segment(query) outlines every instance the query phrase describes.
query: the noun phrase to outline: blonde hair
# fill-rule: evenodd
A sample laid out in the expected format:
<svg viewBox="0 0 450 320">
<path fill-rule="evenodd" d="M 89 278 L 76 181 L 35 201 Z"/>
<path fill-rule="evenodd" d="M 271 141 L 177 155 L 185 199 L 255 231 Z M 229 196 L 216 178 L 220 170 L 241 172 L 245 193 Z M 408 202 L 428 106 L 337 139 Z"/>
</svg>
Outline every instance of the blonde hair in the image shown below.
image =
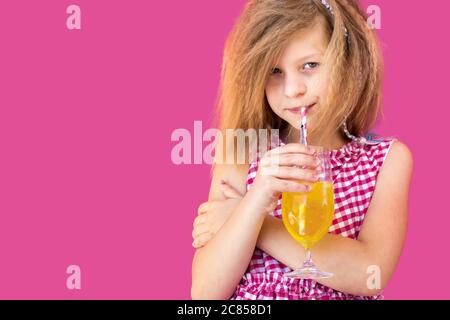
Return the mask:
<svg viewBox="0 0 450 320">
<path fill-rule="evenodd" d="M 238 130 L 259 129 L 279 129 L 281 133 L 290 125 L 273 112 L 265 95 L 265 86 L 272 69 L 281 55 L 283 49 L 296 33 L 311 26 L 319 15 L 324 17 L 326 22 L 325 29 L 329 38 L 329 43 L 326 54 L 326 64 L 329 68 L 329 82 L 324 107 L 318 108 L 316 125 L 308 134 L 317 137 L 319 141 L 326 137 L 339 131 L 344 118 L 347 117 L 347 127 L 351 134 L 358 136 L 367 134 L 373 127 L 381 109 L 381 101 L 383 70 L 382 57 L 375 32 L 369 28 L 365 12 L 361 9 L 357 0 L 329 0 L 333 13 L 329 12 L 319 0 L 250 0 L 230 32 L 225 44 L 215 122 L 225 137 L 226 129 Z M 226 141 L 223 151 L 236 153 L 234 141 Z M 247 145 L 253 143 L 259 141 L 246 141 Z M 348 33 L 348 39 L 345 35 L 346 29 Z"/>
</svg>

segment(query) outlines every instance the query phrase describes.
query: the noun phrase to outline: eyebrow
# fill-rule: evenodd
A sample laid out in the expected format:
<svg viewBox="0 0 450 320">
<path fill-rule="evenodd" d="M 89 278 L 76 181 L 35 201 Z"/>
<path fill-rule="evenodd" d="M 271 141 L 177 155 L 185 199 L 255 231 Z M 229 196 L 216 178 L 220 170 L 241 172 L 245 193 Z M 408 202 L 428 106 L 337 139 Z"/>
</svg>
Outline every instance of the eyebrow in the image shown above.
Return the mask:
<svg viewBox="0 0 450 320">
<path fill-rule="evenodd" d="M 294 61 L 294 65 L 295 64 L 301 61 L 307 60 L 311 58 L 319 55 L 323 55 L 323 53 L 319 52 L 315 52 L 317 53 L 310 54 L 298 59 Z M 279 65 L 278 63 L 277 65 Z"/>
</svg>

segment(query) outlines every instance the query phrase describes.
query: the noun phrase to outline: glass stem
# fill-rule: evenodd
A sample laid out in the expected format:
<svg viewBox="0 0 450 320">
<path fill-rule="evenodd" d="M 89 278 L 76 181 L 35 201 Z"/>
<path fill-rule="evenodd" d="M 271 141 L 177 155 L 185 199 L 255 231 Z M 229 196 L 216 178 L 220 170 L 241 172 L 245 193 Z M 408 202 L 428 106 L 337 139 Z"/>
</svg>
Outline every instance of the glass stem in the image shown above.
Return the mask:
<svg viewBox="0 0 450 320">
<path fill-rule="evenodd" d="M 315 265 L 313 263 L 311 251 L 308 247 L 308 249 L 306 249 L 305 255 L 305 259 L 304 266 L 311 266 Z"/>
</svg>

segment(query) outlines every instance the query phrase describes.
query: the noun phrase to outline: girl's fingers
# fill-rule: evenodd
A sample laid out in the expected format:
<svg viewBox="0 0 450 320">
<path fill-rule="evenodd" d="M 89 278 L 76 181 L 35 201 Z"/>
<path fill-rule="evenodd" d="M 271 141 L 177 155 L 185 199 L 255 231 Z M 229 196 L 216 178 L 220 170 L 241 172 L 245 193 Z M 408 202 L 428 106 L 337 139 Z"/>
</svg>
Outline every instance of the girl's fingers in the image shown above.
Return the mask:
<svg viewBox="0 0 450 320">
<path fill-rule="evenodd" d="M 203 244 L 200 243 L 196 240 L 194 240 L 192 244 L 192 246 L 196 249 L 203 247 Z"/>
<path fill-rule="evenodd" d="M 313 147 L 306 146 L 302 144 L 296 143 L 290 143 L 274 149 L 273 149 L 267 152 L 270 156 L 278 154 L 291 153 L 303 153 L 312 155 L 316 152 L 315 151 Z"/>
<path fill-rule="evenodd" d="M 319 177 L 318 176 L 315 170 L 305 169 L 300 168 L 296 167 L 280 166 L 274 170 L 272 175 L 277 178 L 281 179 L 300 180 L 304 180 L 312 182 L 317 182 Z"/>
<path fill-rule="evenodd" d="M 317 159 L 313 156 L 305 154 L 295 154 L 289 153 L 291 154 L 281 154 L 278 156 L 277 163 L 280 166 L 296 166 L 300 167 L 305 166 L 315 169 L 316 168 L 320 165 L 320 160 Z"/>
<path fill-rule="evenodd" d="M 211 206 L 211 203 L 209 202 L 205 202 L 201 204 L 198 209 L 198 215 L 201 215 L 209 211 Z"/>
<path fill-rule="evenodd" d="M 195 239 L 199 238 L 202 235 L 210 232 L 209 228 L 204 224 L 203 224 L 194 228 L 194 230 L 192 232 L 192 237 Z"/>
<path fill-rule="evenodd" d="M 212 234 L 210 233 L 206 233 L 201 235 L 194 240 L 198 246 L 203 246 L 212 239 Z"/>
<path fill-rule="evenodd" d="M 205 221 L 204 215 L 200 215 L 198 216 L 194 219 L 193 228 L 194 226 L 194 228 L 201 224 L 203 224 Z"/>
<path fill-rule="evenodd" d="M 294 181 L 284 180 L 280 179 L 276 179 L 274 183 L 275 187 L 276 188 L 278 192 L 307 192 L 311 191 L 312 186 L 306 183 L 301 183 Z"/>
</svg>

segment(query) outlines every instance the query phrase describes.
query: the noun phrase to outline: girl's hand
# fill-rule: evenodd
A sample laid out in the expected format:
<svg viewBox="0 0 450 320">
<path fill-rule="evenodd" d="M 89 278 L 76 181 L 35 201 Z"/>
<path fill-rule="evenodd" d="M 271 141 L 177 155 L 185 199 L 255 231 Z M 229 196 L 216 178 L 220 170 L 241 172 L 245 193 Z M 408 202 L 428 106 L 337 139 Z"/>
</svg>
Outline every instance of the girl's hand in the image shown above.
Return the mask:
<svg viewBox="0 0 450 320">
<path fill-rule="evenodd" d="M 270 150 L 264 155 L 260 161 L 255 179 L 248 193 L 251 194 L 252 202 L 256 207 L 256 212 L 266 215 L 275 210 L 279 197 L 282 192 L 309 192 L 313 183 L 317 182 L 320 171 L 320 161 L 314 156 L 315 152 L 314 147 L 307 147 L 301 144 L 292 143 Z"/>
<path fill-rule="evenodd" d="M 194 248 L 199 249 L 208 243 L 228 219 L 233 211 L 233 210 L 239 203 L 244 195 L 241 194 L 230 185 L 224 181 L 222 181 L 221 185 L 222 193 L 227 199 L 219 201 L 212 201 L 201 204 L 198 209 L 198 215 L 194 222 L 192 235 L 194 240 L 192 244 Z"/>
</svg>

